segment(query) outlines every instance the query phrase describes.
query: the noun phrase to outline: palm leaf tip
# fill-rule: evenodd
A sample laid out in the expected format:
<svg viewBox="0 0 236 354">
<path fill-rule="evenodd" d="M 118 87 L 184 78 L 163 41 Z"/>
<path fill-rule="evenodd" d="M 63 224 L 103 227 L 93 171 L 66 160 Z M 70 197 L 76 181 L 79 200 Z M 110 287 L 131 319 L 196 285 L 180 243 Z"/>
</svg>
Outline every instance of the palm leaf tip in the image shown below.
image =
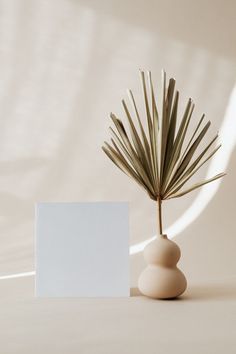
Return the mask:
<svg viewBox="0 0 236 354">
<path fill-rule="evenodd" d="M 217 134 L 207 145 L 200 154 L 197 152 L 205 138 L 210 127 L 210 120 L 202 127 L 205 115 L 202 115 L 192 134 L 187 134 L 192 118 L 194 108 L 194 104 L 191 98 L 188 101 L 182 117 L 178 119 L 179 93 L 176 89 L 176 81 L 171 77 L 167 84 L 166 74 L 164 70 L 162 73 L 162 97 L 161 110 L 158 106 L 151 73 L 140 70 L 140 74 L 145 115 L 144 119 L 138 108 L 132 90 L 127 90 L 132 112 L 124 99 L 122 100 L 128 131 L 120 118 L 111 112 L 110 116 L 114 126 L 109 128 L 112 135 L 111 145 L 106 142 L 102 149 L 114 164 L 143 188 L 152 200 L 177 198 L 218 179 L 224 177 L 224 173 L 219 174 L 207 180 L 198 183 L 184 190 L 183 188 L 185 184 L 206 162 L 210 160 L 220 147 L 212 148 L 218 136 Z"/>
<path fill-rule="evenodd" d="M 167 199 L 175 198 L 183 196 L 203 186 L 216 180 L 221 178 L 227 174 L 225 173 L 220 173 L 211 178 L 201 182 L 195 184 L 189 188 L 178 193 L 170 195 Z"/>
</svg>

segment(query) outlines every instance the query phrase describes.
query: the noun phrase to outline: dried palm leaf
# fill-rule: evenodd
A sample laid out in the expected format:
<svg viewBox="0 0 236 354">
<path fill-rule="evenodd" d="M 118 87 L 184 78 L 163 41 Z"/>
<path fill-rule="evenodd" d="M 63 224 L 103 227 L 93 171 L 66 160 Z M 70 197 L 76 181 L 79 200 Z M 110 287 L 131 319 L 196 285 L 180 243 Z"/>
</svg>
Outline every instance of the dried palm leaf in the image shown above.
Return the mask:
<svg viewBox="0 0 236 354">
<path fill-rule="evenodd" d="M 158 215 L 159 233 L 162 234 L 162 201 L 168 199 L 180 197 L 197 189 L 204 185 L 223 177 L 225 173 L 218 174 L 209 179 L 195 184 L 183 190 L 181 189 L 189 180 L 219 149 L 220 145 L 207 155 L 208 152 L 217 139 L 218 133 L 195 159 L 195 154 L 207 133 L 211 123 L 208 121 L 200 131 L 200 128 L 204 119 L 204 115 L 202 116 L 188 141 L 186 138 L 194 107 L 192 99 L 188 100 L 183 116 L 177 130 L 177 124 L 179 97 L 179 93 L 175 88 L 175 80 L 171 78 L 166 88 L 166 74 L 163 70 L 162 77 L 162 105 L 161 116 L 158 112 L 154 88 L 152 80 L 151 72 L 147 72 L 148 87 L 146 83 L 146 77 L 144 72 L 140 70 L 141 81 L 146 115 L 147 131 L 144 127 L 132 91 L 128 89 L 128 94 L 135 118 L 124 100 L 121 101 L 125 112 L 129 129 L 129 134 L 121 120 L 111 113 L 111 118 L 115 126 L 115 130 L 110 126 L 110 130 L 112 134 L 111 145 L 107 143 L 102 147 L 104 151 L 114 164 L 146 191 L 151 199 L 157 201 L 158 211 Z M 184 144 L 186 148 L 182 152 Z"/>
</svg>

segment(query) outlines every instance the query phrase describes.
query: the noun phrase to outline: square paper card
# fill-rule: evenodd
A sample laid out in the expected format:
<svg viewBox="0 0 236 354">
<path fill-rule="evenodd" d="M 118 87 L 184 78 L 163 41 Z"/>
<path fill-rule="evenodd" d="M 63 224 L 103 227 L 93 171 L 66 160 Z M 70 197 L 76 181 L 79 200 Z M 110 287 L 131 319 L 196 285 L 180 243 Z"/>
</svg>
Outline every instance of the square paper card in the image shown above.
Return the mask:
<svg viewBox="0 0 236 354">
<path fill-rule="evenodd" d="M 116 297 L 129 296 L 130 291 L 129 282 L 129 244 L 128 203 L 96 202 L 94 203 L 39 203 L 36 207 L 36 296 L 49 297 Z"/>
</svg>

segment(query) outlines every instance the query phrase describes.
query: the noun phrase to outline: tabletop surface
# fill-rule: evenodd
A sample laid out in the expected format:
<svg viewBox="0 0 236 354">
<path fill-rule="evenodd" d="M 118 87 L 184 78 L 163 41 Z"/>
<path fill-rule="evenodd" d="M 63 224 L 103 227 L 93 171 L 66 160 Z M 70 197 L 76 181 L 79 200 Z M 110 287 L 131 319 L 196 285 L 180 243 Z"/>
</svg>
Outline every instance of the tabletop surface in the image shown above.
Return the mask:
<svg viewBox="0 0 236 354">
<path fill-rule="evenodd" d="M 236 312 L 236 289 L 231 281 L 223 283 L 189 284 L 188 290 L 180 299 L 164 301 L 149 299 L 140 295 L 137 289 L 132 288 L 130 298 L 34 298 L 34 276 L 20 278 L 0 280 L 0 297 L 1 315 L 0 323 L 1 353 L 34 354 L 42 353 L 47 354 L 63 354 L 70 353 L 91 354 L 146 353 L 150 354 L 163 353 L 194 353 L 221 354 L 227 347 L 227 354 L 235 353 L 236 343 L 236 330 L 235 326 Z"/>
</svg>

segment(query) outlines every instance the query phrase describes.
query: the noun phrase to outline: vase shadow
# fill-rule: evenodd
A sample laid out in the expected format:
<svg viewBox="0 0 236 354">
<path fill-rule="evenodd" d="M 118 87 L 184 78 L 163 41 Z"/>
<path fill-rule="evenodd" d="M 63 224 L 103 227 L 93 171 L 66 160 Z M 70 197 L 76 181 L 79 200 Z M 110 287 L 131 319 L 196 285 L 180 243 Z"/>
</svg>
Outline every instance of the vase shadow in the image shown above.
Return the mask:
<svg viewBox="0 0 236 354">
<path fill-rule="evenodd" d="M 131 287 L 130 290 L 130 297 L 132 297 L 143 296 L 137 287 Z"/>
</svg>

